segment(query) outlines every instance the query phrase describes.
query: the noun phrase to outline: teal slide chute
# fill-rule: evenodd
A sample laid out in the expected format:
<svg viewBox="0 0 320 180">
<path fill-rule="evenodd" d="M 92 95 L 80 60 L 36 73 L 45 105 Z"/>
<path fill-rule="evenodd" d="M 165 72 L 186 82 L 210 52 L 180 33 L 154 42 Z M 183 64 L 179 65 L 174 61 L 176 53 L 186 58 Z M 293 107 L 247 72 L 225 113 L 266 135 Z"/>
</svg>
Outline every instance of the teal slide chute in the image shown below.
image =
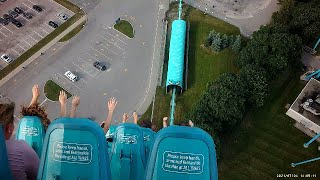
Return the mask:
<svg viewBox="0 0 320 180">
<path fill-rule="evenodd" d="M 159 131 L 156 137 L 146 171 L 146 180 L 171 179 L 178 180 L 183 179 L 202 180 L 207 179 L 214 180 L 218 180 L 215 145 L 210 135 L 201 129 L 193 127 L 177 126 L 170 126 Z"/>
<path fill-rule="evenodd" d="M 143 141 L 144 139 L 143 145 L 144 147 L 146 160 L 148 160 L 149 157 L 151 152 L 152 147 L 154 142 L 155 132 L 153 131 L 149 128 L 142 128 L 143 134 Z"/>
<path fill-rule="evenodd" d="M 41 122 L 40 118 L 36 116 L 25 116 L 20 119 L 16 134 L 16 139 L 19 140 L 24 140 L 29 146 L 33 148 L 40 158 L 41 154 L 42 148 L 45 135 L 45 131 L 44 127 Z"/>
<path fill-rule="evenodd" d="M 108 180 L 110 179 L 110 171 L 107 144 L 103 130 L 97 123 L 88 119 L 80 118 L 58 118 L 51 123 L 47 130 L 43 147 L 38 175 L 38 180 L 47 179 L 72 180 L 73 179 Z"/>
</svg>

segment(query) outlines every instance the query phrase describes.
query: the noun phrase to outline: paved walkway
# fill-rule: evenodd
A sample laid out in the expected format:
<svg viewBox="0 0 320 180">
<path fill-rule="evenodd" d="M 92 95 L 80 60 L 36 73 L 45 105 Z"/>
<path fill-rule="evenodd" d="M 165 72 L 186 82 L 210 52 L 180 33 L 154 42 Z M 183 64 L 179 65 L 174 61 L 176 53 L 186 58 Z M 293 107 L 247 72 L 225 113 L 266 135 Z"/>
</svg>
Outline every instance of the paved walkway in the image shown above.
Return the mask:
<svg viewBox="0 0 320 180">
<path fill-rule="evenodd" d="M 6 83 L 6 82 L 12 78 L 22 70 L 24 69 L 22 68 L 27 66 L 40 56 L 41 56 L 41 53 L 43 53 L 46 51 L 55 44 L 63 37 L 71 31 L 77 26 L 87 19 L 86 15 L 80 18 L 80 19 L 70 26 L 64 31 L 50 42 L 43 47 L 28 59 L 6 76 L 2 79 L 0 81 L 0 87 Z"/>
</svg>

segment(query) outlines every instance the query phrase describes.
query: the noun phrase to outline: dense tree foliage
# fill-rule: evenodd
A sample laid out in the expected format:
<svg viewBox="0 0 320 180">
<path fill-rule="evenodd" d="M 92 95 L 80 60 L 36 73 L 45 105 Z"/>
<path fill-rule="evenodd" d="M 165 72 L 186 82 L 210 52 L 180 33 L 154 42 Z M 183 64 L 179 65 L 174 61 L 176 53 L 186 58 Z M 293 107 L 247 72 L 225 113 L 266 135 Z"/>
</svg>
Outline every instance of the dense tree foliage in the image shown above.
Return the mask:
<svg viewBox="0 0 320 180">
<path fill-rule="evenodd" d="M 281 6 L 281 10 L 273 14 L 272 20 L 273 24 L 280 24 L 285 25 L 289 27 L 291 33 L 298 34 L 300 35 L 304 42 L 312 41 L 314 38 L 320 34 L 320 0 L 281 0 L 280 2 Z"/>
<path fill-rule="evenodd" d="M 244 84 L 246 91 L 247 102 L 256 107 L 258 107 L 263 106 L 268 92 L 268 82 L 266 77 L 267 77 L 266 73 L 264 69 L 258 66 L 249 64 L 245 66 L 240 70 L 239 75 L 240 81 Z"/>
<path fill-rule="evenodd" d="M 240 67 L 242 67 L 248 64 L 253 64 L 260 67 L 265 68 L 268 73 L 268 77 L 272 77 L 288 66 L 288 64 L 293 64 L 297 63 L 300 59 L 302 50 L 302 44 L 299 36 L 291 34 L 284 28 L 280 26 L 265 26 L 267 27 L 262 27 L 259 31 L 255 32 L 252 39 L 248 44 L 246 48 L 241 51 L 240 56 L 237 62 Z"/>
</svg>

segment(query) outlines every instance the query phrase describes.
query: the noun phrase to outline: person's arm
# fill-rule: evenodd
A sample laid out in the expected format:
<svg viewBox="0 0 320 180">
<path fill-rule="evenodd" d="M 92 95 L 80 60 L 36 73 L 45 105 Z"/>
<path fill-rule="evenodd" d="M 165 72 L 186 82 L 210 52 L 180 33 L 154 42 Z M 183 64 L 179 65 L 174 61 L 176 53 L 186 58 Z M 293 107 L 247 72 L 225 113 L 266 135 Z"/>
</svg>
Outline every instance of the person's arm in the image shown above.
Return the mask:
<svg viewBox="0 0 320 180">
<path fill-rule="evenodd" d="M 168 117 L 164 117 L 163 120 L 163 128 L 167 127 L 167 123 Z"/>
<path fill-rule="evenodd" d="M 107 118 L 104 122 L 104 127 L 103 127 L 105 134 L 108 131 L 112 120 L 113 113 L 117 104 L 117 102 L 115 98 L 113 97 L 111 98 L 110 98 L 107 105 L 108 107 L 108 114 Z"/>
<path fill-rule="evenodd" d="M 36 104 L 40 95 L 40 93 L 39 89 L 38 84 L 34 84 L 36 85 L 33 85 L 32 90 L 32 95 L 33 93 L 32 99 L 29 106 L 30 107 L 35 104 Z"/>
<path fill-rule="evenodd" d="M 133 114 L 134 124 L 138 124 L 138 114 L 135 112 L 133 112 Z"/>
<path fill-rule="evenodd" d="M 124 112 L 123 117 L 122 123 L 126 123 L 128 119 L 128 117 L 126 113 L 125 114 Z"/>
<path fill-rule="evenodd" d="M 72 118 L 76 115 L 75 114 L 77 108 L 80 103 L 80 97 L 78 96 L 74 96 L 73 100 L 72 101 L 72 105 L 70 115 L 71 119 Z"/>
<path fill-rule="evenodd" d="M 30 147 L 29 146 L 28 144 L 24 143 L 23 148 L 23 157 L 25 169 L 25 171 L 27 175 L 27 179 L 29 179 L 33 180 L 37 179 L 37 175 L 39 167 L 39 161 L 40 161 L 38 156 L 34 150 Z"/>
<path fill-rule="evenodd" d="M 66 105 L 67 97 L 66 93 L 62 90 L 63 91 L 60 91 L 59 99 L 60 105 L 60 116 L 62 117 L 66 117 L 67 108 Z"/>
<path fill-rule="evenodd" d="M 189 119 L 188 123 L 190 127 L 194 127 L 194 123 L 190 120 Z"/>
</svg>

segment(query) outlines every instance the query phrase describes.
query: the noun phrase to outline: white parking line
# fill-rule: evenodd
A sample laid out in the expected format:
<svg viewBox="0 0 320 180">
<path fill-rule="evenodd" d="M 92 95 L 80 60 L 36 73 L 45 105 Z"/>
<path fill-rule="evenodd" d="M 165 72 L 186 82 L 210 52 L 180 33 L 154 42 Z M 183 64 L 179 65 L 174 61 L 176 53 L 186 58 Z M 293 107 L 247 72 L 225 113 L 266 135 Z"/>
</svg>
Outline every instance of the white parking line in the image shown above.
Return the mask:
<svg viewBox="0 0 320 180">
<path fill-rule="evenodd" d="M 0 33 L 7 37 L 8 36 L 1 31 L 0 32 Z"/>
<path fill-rule="evenodd" d="M 20 17 L 22 17 L 29 22 L 31 21 L 29 20 L 25 17 L 23 15 Z"/>
<path fill-rule="evenodd" d="M 35 31 L 33 31 L 33 32 L 42 38 L 44 37 L 42 36 Z"/>
<path fill-rule="evenodd" d="M 109 42 L 123 51 L 125 51 L 124 49 L 119 46 L 114 42 L 111 41 L 107 39 L 102 36 L 99 36 L 102 38 L 108 41 Z M 124 53 L 125 53 L 126 52 L 124 52 Z"/>
<path fill-rule="evenodd" d="M 71 63 L 76 66 L 80 69 L 86 73 L 90 76 L 93 77 L 92 75 L 79 66 L 73 62 Z"/>
<path fill-rule="evenodd" d="M 27 49 L 23 48 L 20 44 L 17 44 L 19 47 L 25 51 Z"/>
<path fill-rule="evenodd" d="M 30 9 L 31 9 L 37 13 L 39 14 L 39 12 L 38 12 L 24 3 L 21 3 L 26 6 Z"/>
<path fill-rule="evenodd" d="M 98 60 L 98 59 L 94 57 L 90 54 L 88 52 L 84 52 L 87 54 L 91 57 L 96 60 Z"/>
<path fill-rule="evenodd" d="M 118 56 L 118 54 L 113 51 L 105 46 L 103 45 L 101 44 L 103 43 L 99 44 L 100 45 L 106 49 L 110 51 L 116 55 Z"/>
<path fill-rule="evenodd" d="M 123 43 L 127 45 L 127 43 L 119 39 L 115 36 L 111 34 L 110 34 L 106 29 L 105 32 L 112 36 Z"/>
<path fill-rule="evenodd" d="M 34 39 L 34 38 L 29 35 L 27 35 L 37 43 L 38 41 Z"/>
<path fill-rule="evenodd" d="M 50 34 L 48 32 L 41 27 L 39 28 L 43 31 L 47 33 L 45 34 Z"/>
<path fill-rule="evenodd" d="M 93 64 L 88 62 L 88 61 L 87 61 L 83 59 L 79 56 L 77 58 L 86 63 L 92 66 L 93 66 Z M 89 61 L 93 61 L 90 59 L 89 59 Z"/>
<path fill-rule="evenodd" d="M 22 40 L 30 46 L 32 46 L 32 45 L 28 43 L 25 39 Z"/>
<path fill-rule="evenodd" d="M 80 90 L 82 89 L 76 85 L 68 79 L 63 75 L 62 75 L 59 73 L 57 73 L 57 74 L 72 84 Z M 68 70 L 66 71 L 70 71 L 65 67 L 64 68 Z"/>
<path fill-rule="evenodd" d="M 89 47 L 102 55 L 107 58 L 111 60 L 113 60 L 107 56 L 99 51 L 95 49 L 91 46 L 89 46 Z"/>
<path fill-rule="evenodd" d="M 34 5 L 36 4 L 32 2 L 33 1 L 27 0 L 28 1 Z"/>
<path fill-rule="evenodd" d="M 19 53 L 12 48 L 10 49 L 15 52 L 17 54 L 18 54 L 19 57 L 20 55 L 20 53 Z"/>
<path fill-rule="evenodd" d="M 11 30 L 4 26 L 3 27 L 12 33 L 13 33 Z"/>
<path fill-rule="evenodd" d="M 51 29 L 56 29 L 52 27 L 46 23 L 47 26 Z"/>
</svg>

